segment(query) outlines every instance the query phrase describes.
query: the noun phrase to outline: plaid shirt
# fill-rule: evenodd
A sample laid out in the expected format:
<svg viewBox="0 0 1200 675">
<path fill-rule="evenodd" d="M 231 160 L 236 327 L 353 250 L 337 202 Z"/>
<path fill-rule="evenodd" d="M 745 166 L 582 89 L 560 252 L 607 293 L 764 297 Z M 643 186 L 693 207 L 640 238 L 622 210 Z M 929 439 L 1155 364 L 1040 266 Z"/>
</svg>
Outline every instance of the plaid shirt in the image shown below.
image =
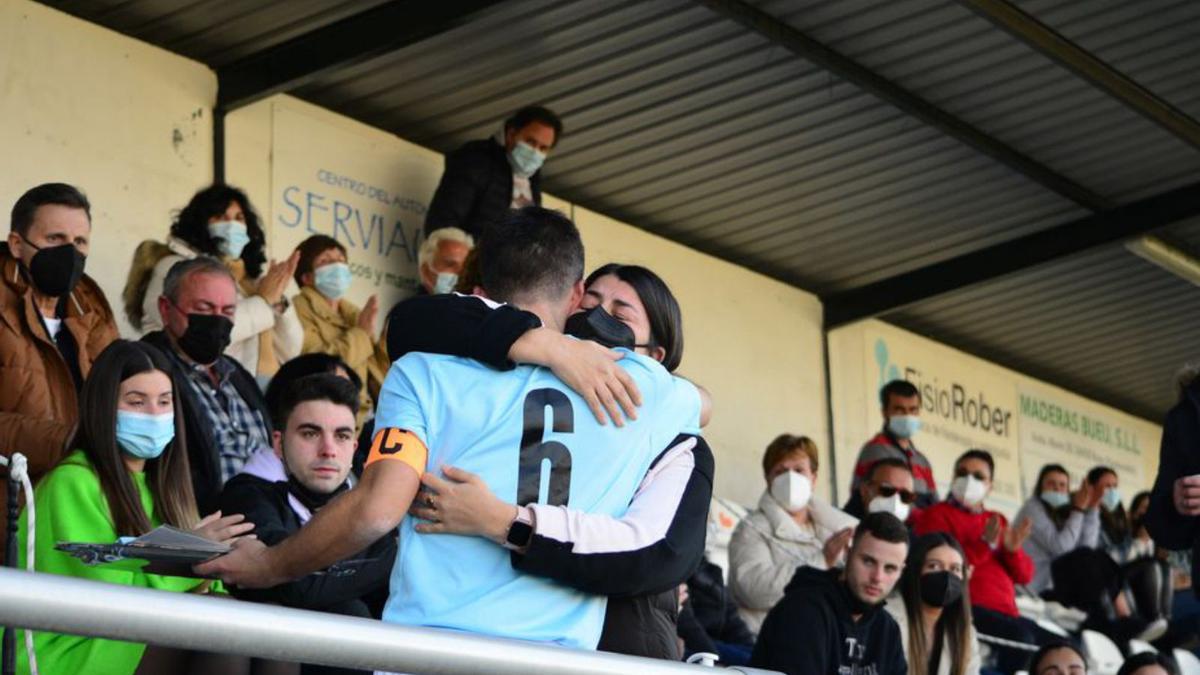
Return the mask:
<svg viewBox="0 0 1200 675">
<path fill-rule="evenodd" d="M 172 351 L 170 355 L 182 364 L 188 384 L 201 403 L 205 419 L 213 431 L 213 435 L 219 449 L 222 484 L 226 482 L 240 471 L 243 465 L 252 454 L 263 447 L 270 447 L 270 435 L 263 417 L 244 400 L 230 380 L 234 368 L 225 356 L 220 357 L 213 366 L 219 378 L 218 386 L 214 386 L 207 367 L 186 362 Z"/>
</svg>

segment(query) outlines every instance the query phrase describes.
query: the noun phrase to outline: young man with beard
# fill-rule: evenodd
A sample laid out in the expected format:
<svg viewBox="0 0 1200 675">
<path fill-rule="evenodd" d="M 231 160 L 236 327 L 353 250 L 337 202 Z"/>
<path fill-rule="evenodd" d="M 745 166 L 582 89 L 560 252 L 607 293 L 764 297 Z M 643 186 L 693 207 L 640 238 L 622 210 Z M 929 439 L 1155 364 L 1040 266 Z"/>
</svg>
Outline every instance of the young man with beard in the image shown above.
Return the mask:
<svg viewBox="0 0 1200 675">
<path fill-rule="evenodd" d="M 907 671 L 902 639 L 896 622 L 881 608 L 903 571 L 908 548 L 908 532 L 899 519 L 888 513 L 876 512 L 863 517 L 856 529 L 845 569 L 820 570 L 812 567 L 801 567 L 789 585 L 782 600 L 771 610 L 761 628 L 750 665 L 795 675 L 826 673 L 840 675 L 905 675 Z"/>
</svg>

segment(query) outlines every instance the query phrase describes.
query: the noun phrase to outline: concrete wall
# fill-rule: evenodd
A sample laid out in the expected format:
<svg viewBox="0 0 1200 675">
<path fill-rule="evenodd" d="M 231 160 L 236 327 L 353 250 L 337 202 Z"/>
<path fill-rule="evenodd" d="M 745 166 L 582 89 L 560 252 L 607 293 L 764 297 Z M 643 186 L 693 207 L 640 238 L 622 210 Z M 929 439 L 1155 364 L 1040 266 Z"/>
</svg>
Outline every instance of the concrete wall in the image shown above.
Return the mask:
<svg viewBox="0 0 1200 675">
<path fill-rule="evenodd" d="M 0 200 L 6 215 L 13 202 L 27 189 L 42 182 L 68 182 L 85 190 L 93 206 L 92 248 L 86 271 L 101 284 L 118 314 L 123 335 L 133 335 L 118 307 L 133 248 L 143 239 L 165 237 L 172 210 L 182 207 L 197 189 L 212 180 L 212 108 L 216 94 L 216 77 L 208 67 L 32 2 L 6 0 L 0 3 L 0 144 L 5 159 L 0 178 Z"/>
</svg>

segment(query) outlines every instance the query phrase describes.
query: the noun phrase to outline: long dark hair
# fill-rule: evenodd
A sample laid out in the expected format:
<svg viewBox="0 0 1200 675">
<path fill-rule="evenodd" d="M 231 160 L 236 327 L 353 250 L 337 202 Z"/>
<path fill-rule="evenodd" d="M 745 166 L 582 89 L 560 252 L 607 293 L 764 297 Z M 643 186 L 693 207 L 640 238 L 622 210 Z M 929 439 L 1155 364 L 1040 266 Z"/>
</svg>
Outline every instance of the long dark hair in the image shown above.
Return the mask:
<svg viewBox="0 0 1200 675">
<path fill-rule="evenodd" d="M 265 238 L 258 216 L 245 193 L 240 189 L 223 184 L 215 184 L 197 192 L 189 202 L 178 214 L 170 230 L 171 235 L 182 240 L 195 250 L 213 257 L 219 257 L 218 239 L 211 236 L 208 229 L 209 219 L 223 214 L 232 202 L 237 202 L 243 212 L 250 242 L 243 249 L 241 257 L 248 277 L 256 280 L 261 274 L 266 261 Z"/>
<path fill-rule="evenodd" d="M 651 331 L 651 344 L 664 350 L 663 366 L 670 372 L 674 372 L 681 362 L 684 343 L 681 311 L 677 300 L 667 285 L 657 274 L 642 266 L 609 263 L 593 271 L 585 281 L 585 287 L 589 287 L 600 277 L 613 275 L 633 287 L 645 309 Z"/>
<path fill-rule="evenodd" d="M 1119 504 L 1116 508 L 1111 511 L 1106 510 L 1102 505 L 1099 509 L 1102 530 L 1112 544 L 1121 544 L 1131 537 L 1129 521 L 1123 504 Z M 1107 473 L 1118 477 L 1117 472 L 1111 467 L 1100 465 L 1090 470 L 1087 475 L 1087 482 L 1094 487 Z"/>
<path fill-rule="evenodd" d="M 135 485 L 124 462 L 116 437 L 116 415 L 120 384 L 135 375 L 157 370 L 170 377 L 176 397 L 174 406 L 175 436 L 158 458 L 146 460 L 145 469 L 157 517 L 164 523 L 183 528 L 193 527 L 198 519 L 187 455 L 180 383 L 172 374 L 171 364 L 161 351 L 143 342 L 116 340 L 98 356 L 83 387 L 80 403 L 80 426 L 75 438 L 75 446 L 81 448 L 95 468 L 118 536 L 136 536 L 149 532 L 152 526 Z"/>
<path fill-rule="evenodd" d="M 911 548 L 900 583 L 900 591 L 904 601 L 908 624 L 907 642 L 911 668 L 914 673 L 925 672 L 936 673 L 942 650 L 949 648 L 952 675 L 965 675 L 972 649 L 970 634 L 972 625 L 967 575 L 967 559 L 961 546 L 952 535 L 942 532 L 934 532 L 919 537 Z M 935 627 L 935 633 L 932 637 L 925 635 L 920 588 L 920 578 L 929 552 L 944 546 L 950 547 L 963 558 L 963 572 L 962 597 L 953 604 L 944 607 Z"/>
<path fill-rule="evenodd" d="M 1061 473 L 1067 476 L 1069 490 L 1070 480 L 1070 475 L 1066 468 L 1059 464 L 1046 464 L 1040 469 L 1034 488 L 1034 496 L 1045 510 L 1057 529 L 1062 530 L 1072 510 L 1071 503 L 1055 509 L 1041 498 L 1042 484 L 1046 476 L 1052 473 Z"/>
</svg>

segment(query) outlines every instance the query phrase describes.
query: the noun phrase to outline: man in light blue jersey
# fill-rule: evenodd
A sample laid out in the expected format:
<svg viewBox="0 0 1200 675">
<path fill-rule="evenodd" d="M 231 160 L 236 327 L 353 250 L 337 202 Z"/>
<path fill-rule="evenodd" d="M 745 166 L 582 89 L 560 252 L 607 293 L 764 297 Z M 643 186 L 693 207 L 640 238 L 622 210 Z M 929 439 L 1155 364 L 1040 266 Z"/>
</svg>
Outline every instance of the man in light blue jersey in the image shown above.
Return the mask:
<svg viewBox="0 0 1200 675">
<path fill-rule="evenodd" d="M 598 424 L 584 401 L 547 370 L 526 365 L 503 373 L 464 358 L 412 353 L 393 364 L 380 396 L 376 433 L 361 486 L 330 503 L 301 531 L 272 549 L 251 541 L 197 570 L 245 587 L 269 586 L 309 573 L 359 550 L 400 524 L 402 537 L 384 621 L 447 628 L 594 649 L 603 623 L 605 599 L 513 571 L 507 551 L 479 538 L 416 533 L 410 520 L 402 520 L 418 490 L 420 474 L 450 464 L 481 476 L 496 495 L 515 502 L 505 545 L 518 549 L 529 539 L 532 511 L 522 505 L 537 502 L 615 516 L 622 515 L 657 454 L 681 431 L 698 434 L 700 400 L 694 386 L 667 373 L 657 361 L 628 352 L 619 362 L 642 392 L 643 404 L 639 416 L 622 427 Z M 512 303 L 537 315 L 545 326 L 560 329 L 582 299 L 583 249 L 576 227 L 558 212 L 528 206 L 491 229 L 479 248 L 483 287 L 491 299 Z M 421 495 L 427 505 L 436 508 L 436 495 Z"/>
</svg>

